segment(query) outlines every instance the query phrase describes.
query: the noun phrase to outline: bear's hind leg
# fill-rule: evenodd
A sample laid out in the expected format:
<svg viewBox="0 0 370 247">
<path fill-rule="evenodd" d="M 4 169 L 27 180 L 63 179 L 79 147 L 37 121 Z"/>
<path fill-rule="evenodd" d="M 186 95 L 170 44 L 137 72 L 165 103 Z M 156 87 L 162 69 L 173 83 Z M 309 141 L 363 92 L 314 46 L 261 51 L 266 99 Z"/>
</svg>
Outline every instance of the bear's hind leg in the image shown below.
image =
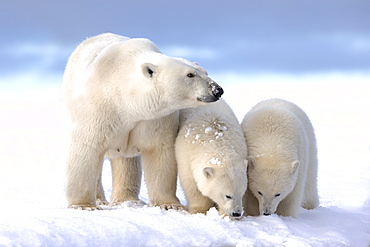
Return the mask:
<svg viewBox="0 0 370 247">
<path fill-rule="evenodd" d="M 85 145 L 81 145 L 81 148 L 76 148 L 76 143 L 69 153 L 67 158 L 66 177 L 67 178 L 66 185 L 66 196 L 68 204 L 68 207 L 78 209 L 89 210 L 102 209 L 96 205 L 96 193 L 98 180 L 101 174 L 103 159 L 103 154 L 99 155 L 98 150 L 91 150 Z"/>
<path fill-rule="evenodd" d="M 99 205 L 108 205 L 108 203 L 105 196 L 104 190 L 102 184 L 102 171 L 100 171 L 100 174 L 98 178 L 96 190 L 96 204 Z"/>
</svg>

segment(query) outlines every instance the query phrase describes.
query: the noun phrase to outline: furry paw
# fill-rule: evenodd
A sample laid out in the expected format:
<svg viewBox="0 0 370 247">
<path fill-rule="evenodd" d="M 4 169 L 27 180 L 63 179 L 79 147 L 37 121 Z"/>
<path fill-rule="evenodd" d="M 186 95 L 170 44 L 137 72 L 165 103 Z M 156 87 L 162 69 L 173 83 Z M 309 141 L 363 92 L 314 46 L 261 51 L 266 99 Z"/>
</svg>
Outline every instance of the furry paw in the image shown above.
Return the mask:
<svg viewBox="0 0 370 247">
<path fill-rule="evenodd" d="M 92 211 L 97 210 L 101 210 L 103 209 L 99 206 L 85 205 L 72 205 L 68 207 L 70 208 L 80 210 Z"/>
<path fill-rule="evenodd" d="M 106 200 L 98 199 L 97 198 L 96 203 L 97 205 L 102 206 L 109 205 L 109 204 Z"/>
<path fill-rule="evenodd" d="M 185 209 L 185 207 L 183 205 L 179 204 L 163 204 L 159 206 L 161 209 L 166 210 L 172 209 L 180 211 L 184 211 Z"/>
<path fill-rule="evenodd" d="M 137 208 L 141 208 L 146 205 L 146 203 L 140 200 L 129 200 L 127 201 L 113 201 L 108 205 L 113 206 L 119 206 L 128 207 Z"/>
</svg>

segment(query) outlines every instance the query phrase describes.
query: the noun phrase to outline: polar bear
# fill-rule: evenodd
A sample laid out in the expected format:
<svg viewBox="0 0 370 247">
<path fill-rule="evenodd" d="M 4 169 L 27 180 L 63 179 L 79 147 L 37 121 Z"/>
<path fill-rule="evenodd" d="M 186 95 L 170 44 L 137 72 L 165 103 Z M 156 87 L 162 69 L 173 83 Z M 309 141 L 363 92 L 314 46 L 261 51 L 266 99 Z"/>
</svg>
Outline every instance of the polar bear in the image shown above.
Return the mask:
<svg viewBox="0 0 370 247">
<path fill-rule="evenodd" d="M 231 108 L 222 99 L 216 103 L 180 111 L 180 129 L 175 146 L 180 182 L 186 197 L 188 204 L 188 209 L 190 213 L 205 213 L 216 204 L 221 214 L 225 214 L 233 218 L 240 218 L 243 214 L 242 199 L 247 187 L 247 148 L 241 127 Z"/>
<path fill-rule="evenodd" d="M 313 127 L 307 115 L 296 105 L 290 102 L 280 99 L 271 99 L 259 103 L 250 110 L 245 116 L 242 122 L 242 127 L 248 147 L 249 160 L 248 179 L 249 183 L 247 192 L 244 201 L 244 206 L 247 214 L 254 215 L 258 214 L 269 215 L 275 213 L 284 216 L 291 216 L 296 217 L 298 209 L 302 206 L 307 209 L 312 209 L 318 206 L 319 202 L 317 190 L 317 151 L 316 140 Z M 254 209 L 259 208 L 257 212 Z"/>
<path fill-rule="evenodd" d="M 206 70 L 184 59 L 163 55 L 151 40 L 140 38 L 129 38 L 110 33 L 106 33 L 87 39 L 79 45 L 69 58 L 63 78 L 62 94 L 67 121 L 68 150 L 66 160 L 66 196 L 69 207 L 89 210 L 100 209 L 96 202 L 105 200 L 100 181 L 103 159 L 108 157 L 111 161 L 113 174 L 113 183 L 112 202 L 122 202 L 128 200 L 138 200 L 141 174 L 140 162 L 142 162 L 151 205 L 166 208 L 182 207 L 176 195 L 177 168 L 174 149 L 174 143 L 178 131 L 179 109 L 197 106 L 218 100 L 223 92 L 222 88 L 208 76 Z"/>
</svg>

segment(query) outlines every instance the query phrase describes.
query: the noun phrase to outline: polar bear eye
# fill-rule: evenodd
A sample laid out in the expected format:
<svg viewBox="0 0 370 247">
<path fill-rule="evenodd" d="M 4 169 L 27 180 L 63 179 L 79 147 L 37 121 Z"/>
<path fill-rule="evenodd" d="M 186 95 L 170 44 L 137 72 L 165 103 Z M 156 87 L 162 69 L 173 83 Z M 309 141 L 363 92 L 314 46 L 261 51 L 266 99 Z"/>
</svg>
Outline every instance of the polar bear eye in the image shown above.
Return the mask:
<svg viewBox="0 0 370 247">
<path fill-rule="evenodd" d="M 262 196 L 263 194 L 259 191 L 258 190 L 258 194 Z"/>
<path fill-rule="evenodd" d="M 275 194 L 275 197 L 279 197 L 281 194 L 282 193 L 279 193 Z"/>
<path fill-rule="evenodd" d="M 187 76 L 188 78 L 192 78 L 196 76 L 192 73 L 188 73 Z"/>
<path fill-rule="evenodd" d="M 224 196 L 228 199 L 232 199 L 232 197 L 228 195 L 226 195 Z"/>
</svg>

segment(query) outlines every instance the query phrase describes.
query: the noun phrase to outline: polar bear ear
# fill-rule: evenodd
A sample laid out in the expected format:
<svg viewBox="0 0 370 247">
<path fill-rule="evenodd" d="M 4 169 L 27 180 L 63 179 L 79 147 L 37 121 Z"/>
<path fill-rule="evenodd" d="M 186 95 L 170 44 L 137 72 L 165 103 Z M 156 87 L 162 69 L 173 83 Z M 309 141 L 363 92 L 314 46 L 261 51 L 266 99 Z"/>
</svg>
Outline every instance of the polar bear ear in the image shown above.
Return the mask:
<svg viewBox="0 0 370 247">
<path fill-rule="evenodd" d="M 248 156 L 248 163 L 247 164 L 249 165 L 249 169 L 253 169 L 255 167 L 255 163 L 256 161 L 254 156 Z"/>
<path fill-rule="evenodd" d="M 157 70 L 157 66 L 153 64 L 149 63 L 145 63 L 141 66 L 142 72 L 144 75 L 145 76 L 149 78 L 152 78 L 154 74 Z"/>
<path fill-rule="evenodd" d="M 214 171 L 212 167 L 205 167 L 203 170 L 203 172 L 206 178 L 212 178 Z"/>
<path fill-rule="evenodd" d="M 297 168 L 299 167 L 300 163 L 298 160 L 296 160 L 292 162 L 291 165 L 291 173 L 292 175 L 296 173 L 298 169 Z"/>
<path fill-rule="evenodd" d="M 245 159 L 244 162 L 245 167 L 249 168 L 248 167 L 248 162 L 249 164 L 248 159 Z"/>
</svg>

